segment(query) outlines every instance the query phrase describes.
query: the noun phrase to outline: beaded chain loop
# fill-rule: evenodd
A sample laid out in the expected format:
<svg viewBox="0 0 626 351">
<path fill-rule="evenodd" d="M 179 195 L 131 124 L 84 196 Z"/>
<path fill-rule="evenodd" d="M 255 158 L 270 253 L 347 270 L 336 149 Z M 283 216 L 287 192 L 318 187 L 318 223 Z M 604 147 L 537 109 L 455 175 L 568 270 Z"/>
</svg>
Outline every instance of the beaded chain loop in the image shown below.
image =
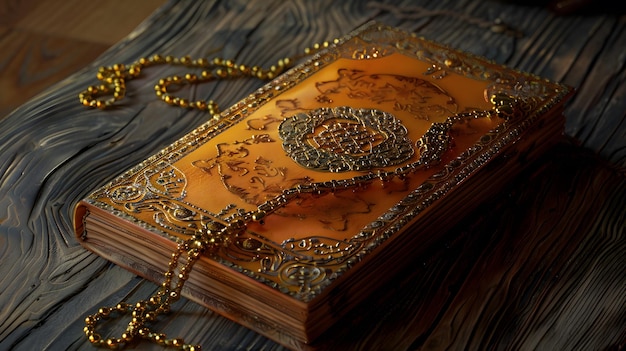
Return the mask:
<svg viewBox="0 0 626 351">
<path fill-rule="evenodd" d="M 140 59 L 128 65 L 122 64 L 116 64 L 106 67 L 100 67 L 96 76 L 101 83 L 97 85 L 90 86 L 79 94 L 80 103 L 87 107 L 103 109 L 110 108 L 118 101 L 124 98 L 127 92 L 126 83 L 140 76 L 143 69 L 153 66 L 160 65 L 181 66 L 201 70 L 201 74 L 187 73 L 181 76 L 175 75 L 160 79 L 154 88 L 156 96 L 169 105 L 206 111 L 214 118 L 219 118 L 220 111 L 217 104 L 212 100 L 199 100 L 193 101 L 171 95 L 168 91 L 168 87 L 175 85 L 201 84 L 217 80 L 230 79 L 240 77 L 251 77 L 263 80 L 272 80 L 293 65 L 296 60 L 303 56 L 312 55 L 321 49 L 328 47 L 331 43 L 327 41 L 305 49 L 303 55 L 279 59 L 276 64 L 266 69 L 259 66 L 251 66 L 239 64 L 232 60 L 217 57 L 212 59 L 203 58 L 193 59 L 188 56 L 178 57 L 157 55 Z"/>
<path fill-rule="evenodd" d="M 101 307 L 98 312 L 85 318 L 85 324 L 84 331 L 89 341 L 96 346 L 105 346 L 111 349 L 122 347 L 138 338 L 147 339 L 160 345 L 177 348 L 188 351 L 197 351 L 201 349 L 200 345 L 186 344 L 184 340 L 180 338 L 169 339 L 165 334 L 153 332 L 146 324 L 154 322 L 159 315 L 169 313 L 170 305 L 179 299 L 182 288 L 191 268 L 200 256 L 201 252 L 200 248 L 195 245 L 190 250 L 190 242 L 187 241 L 178 245 L 177 249 L 172 255 L 168 270 L 165 275 L 165 279 L 157 293 L 149 299 L 140 301 L 133 305 L 122 302 L 113 307 Z M 98 322 L 114 317 L 119 317 L 129 313 L 133 316 L 125 330 L 119 338 L 109 338 L 103 339 L 101 335 L 95 331 Z M 180 255 L 185 252 L 187 253 L 187 262 L 179 268 Z M 179 271 L 176 283 L 173 282 L 174 273 Z"/>
<path fill-rule="evenodd" d="M 246 226 L 240 221 L 236 221 L 227 226 L 211 221 L 202 224 L 202 229 L 189 239 L 178 244 L 177 250 L 172 253 L 167 272 L 163 274 L 165 278 L 159 289 L 153 296 L 146 300 L 142 300 L 133 305 L 122 302 L 113 307 L 104 307 L 99 309 L 97 313 L 86 317 L 84 331 L 89 341 L 96 346 L 103 346 L 113 349 L 123 347 L 138 338 L 146 339 L 162 346 L 172 347 L 187 351 L 200 351 L 202 346 L 188 344 L 181 338 L 168 338 L 165 334 L 152 331 L 146 324 L 155 322 L 158 316 L 170 312 L 171 305 L 181 297 L 181 291 L 194 265 L 203 253 L 212 251 L 221 246 L 227 246 L 233 236 L 237 236 Z M 101 321 L 124 315 L 130 313 L 132 317 L 126 329 L 119 338 L 103 338 L 96 330 L 96 325 Z M 186 254 L 185 260 L 181 260 L 182 254 Z"/>
</svg>

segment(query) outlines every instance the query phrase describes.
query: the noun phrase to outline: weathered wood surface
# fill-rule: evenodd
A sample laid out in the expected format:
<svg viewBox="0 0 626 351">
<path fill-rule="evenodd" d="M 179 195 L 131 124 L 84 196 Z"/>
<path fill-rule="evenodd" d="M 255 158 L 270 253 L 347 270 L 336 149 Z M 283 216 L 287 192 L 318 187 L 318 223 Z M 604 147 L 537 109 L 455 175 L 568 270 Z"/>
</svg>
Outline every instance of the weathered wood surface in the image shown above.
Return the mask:
<svg viewBox="0 0 626 351">
<path fill-rule="evenodd" d="M 481 207 L 471 220 L 449 233 L 430 257 L 419 257 L 394 284 L 377 292 L 319 344 L 319 349 L 434 350 L 510 349 L 589 350 L 623 349 L 626 345 L 626 246 L 625 229 L 626 179 L 626 18 L 613 14 L 579 14 L 560 17 L 543 8 L 479 0 L 443 1 L 242 1 L 169 1 L 127 38 L 118 43 L 83 70 L 63 80 L 0 121 L 0 349 L 33 350 L 91 349 L 82 332 L 84 317 L 103 305 L 113 305 L 123 298 L 132 301 L 149 296 L 157 287 L 83 250 L 72 235 L 71 216 L 75 203 L 107 180 L 186 133 L 208 117 L 202 113 L 167 107 L 152 97 L 153 80 L 176 71 L 159 67 L 147 71 L 144 78 L 131 84 L 129 98 L 112 111 L 87 110 L 78 104 L 77 92 L 92 83 L 98 66 L 131 61 L 153 53 L 234 58 L 243 63 L 269 65 L 279 58 L 297 53 L 312 43 L 339 37 L 371 19 L 416 32 L 427 38 L 492 59 L 497 62 L 574 86 L 578 92 L 566 109 L 566 135 L 562 144 L 536 163 L 500 197 Z M 283 350 L 281 346 L 184 299 L 161 325 L 164 332 L 216 350 Z M 252 80 L 238 80 L 197 87 L 190 91 L 193 96 L 216 99 L 224 106 L 237 102 L 264 83 Z M 498 18 L 519 32 L 519 36 L 491 30 L 489 24 Z M 139 344 L 136 349 L 155 349 L 151 344 Z"/>
<path fill-rule="evenodd" d="M 49 1 L 42 0 L 0 0 L 0 80 L 0 119 L 8 115 L 11 111 L 51 85 L 63 79 L 88 64 L 134 29 L 141 20 L 149 15 L 167 0 L 145 0 L 129 2 L 124 0 L 109 0 L 94 2 L 86 2 L 79 0 Z"/>
</svg>

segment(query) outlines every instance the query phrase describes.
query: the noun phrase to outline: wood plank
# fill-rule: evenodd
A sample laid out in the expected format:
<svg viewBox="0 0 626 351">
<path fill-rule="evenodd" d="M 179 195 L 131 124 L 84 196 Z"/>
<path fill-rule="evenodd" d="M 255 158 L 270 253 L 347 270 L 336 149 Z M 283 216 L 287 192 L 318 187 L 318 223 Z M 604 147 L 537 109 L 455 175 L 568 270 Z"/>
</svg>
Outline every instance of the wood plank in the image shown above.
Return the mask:
<svg viewBox="0 0 626 351">
<path fill-rule="evenodd" d="M 498 209 L 489 215 L 487 224 L 479 230 L 487 229 L 493 234 L 481 256 L 475 263 L 472 271 L 431 334 L 424 342 L 423 349 L 550 349 L 557 350 L 608 349 L 623 342 L 623 320 L 626 301 L 626 277 L 623 264 L 626 260 L 626 240 L 623 230 L 626 226 L 623 205 L 626 201 L 626 180 L 588 152 L 562 145 L 540 161 L 549 166 L 529 177 L 513 191 L 516 196 L 500 203 L 510 208 Z M 574 330 L 587 330 L 584 334 Z"/>
<path fill-rule="evenodd" d="M 26 101 L 53 84 L 62 80 L 90 63 L 112 45 L 127 35 L 158 7 L 164 4 L 167 0 L 145 0 L 133 2 L 125 2 L 118 0 L 108 0 L 99 2 L 59 1 L 42 1 L 38 0 L 16 1 L 5 0 L 0 2 L 0 45 L 3 49 L 0 53 L 0 87 L 4 93 L 0 97 L 0 119 Z"/>
<path fill-rule="evenodd" d="M 24 17 L 24 15 L 28 13 L 30 9 L 37 5 L 41 0 L 2 0 L 0 3 L 0 24 L 2 27 L 6 27 L 10 28 L 16 25 L 14 24 Z"/>
<path fill-rule="evenodd" d="M 81 42 L 60 37 L 55 37 L 19 30 L 0 27 L 0 47 L 4 48 L 0 56 L 0 89 L 4 92 L 0 96 L 0 118 L 6 115 L 21 104 L 55 83 L 59 82 L 98 57 L 108 46 L 99 43 Z"/>
<path fill-rule="evenodd" d="M 128 35 L 138 24 L 155 10 L 166 2 L 166 0 L 143 0 L 135 1 L 113 0 L 90 2 L 75 0 L 67 0 L 65 1 L 38 1 L 34 6 L 30 5 L 30 11 L 23 13 L 20 19 L 15 24 L 15 28 L 42 34 L 76 40 L 78 42 L 91 42 L 109 46 L 113 45 Z"/>
</svg>

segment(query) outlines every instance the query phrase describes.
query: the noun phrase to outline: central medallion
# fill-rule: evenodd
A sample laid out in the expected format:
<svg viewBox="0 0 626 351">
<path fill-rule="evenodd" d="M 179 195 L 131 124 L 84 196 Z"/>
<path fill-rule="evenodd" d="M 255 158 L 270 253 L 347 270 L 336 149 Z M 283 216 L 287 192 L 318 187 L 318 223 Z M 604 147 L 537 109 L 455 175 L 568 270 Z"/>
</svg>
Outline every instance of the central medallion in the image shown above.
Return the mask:
<svg viewBox="0 0 626 351">
<path fill-rule="evenodd" d="M 279 127 L 279 135 L 283 142 L 283 147 L 289 157 L 302 166 L 314 170 L 331 172 L 364 171 L 397 165 L 410 159 L 414 153 L 412 142 L 407 136 L 408 133 L 402 122 L 391 114 L 377 109 L 358 109 L 344 106 L 333 108 L 321 108 L 304 113 L 300 113 L 284 120 Z"/>
</svg>

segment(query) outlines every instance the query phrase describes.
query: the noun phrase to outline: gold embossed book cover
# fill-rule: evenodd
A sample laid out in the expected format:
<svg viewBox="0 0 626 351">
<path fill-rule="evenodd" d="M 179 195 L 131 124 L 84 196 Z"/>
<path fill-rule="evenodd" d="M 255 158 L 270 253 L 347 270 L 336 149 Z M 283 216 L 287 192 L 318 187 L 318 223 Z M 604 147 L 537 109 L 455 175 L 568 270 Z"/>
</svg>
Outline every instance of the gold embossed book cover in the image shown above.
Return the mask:
<svg viewBox="0 0 626 351">
<path fill-rule="evenodd" d="M 416 253 L 422 252 L 459 218 L 500 188 L 532 158 L 545 150 L 563 132 L 562 106 L 572 92 L 570 88 L 526 73 L 520 72 L 380 24 L 369 23 L 279 77 L 222 113 L 221 118 L 211 120 L 126 172 L 78 203 L 75 218 L 76 235 L 84 246 L 111 261 L 156 282 L 162 282 L 171 256 L 179 243 L 199 235 L 212 246 L 197 260 L 182 289 L 183 295 L 296 350 L 311 342 L 375 289 L 384 284 Z M 497 167 L 485 167 L 498 159 Z"/>
</svg>

